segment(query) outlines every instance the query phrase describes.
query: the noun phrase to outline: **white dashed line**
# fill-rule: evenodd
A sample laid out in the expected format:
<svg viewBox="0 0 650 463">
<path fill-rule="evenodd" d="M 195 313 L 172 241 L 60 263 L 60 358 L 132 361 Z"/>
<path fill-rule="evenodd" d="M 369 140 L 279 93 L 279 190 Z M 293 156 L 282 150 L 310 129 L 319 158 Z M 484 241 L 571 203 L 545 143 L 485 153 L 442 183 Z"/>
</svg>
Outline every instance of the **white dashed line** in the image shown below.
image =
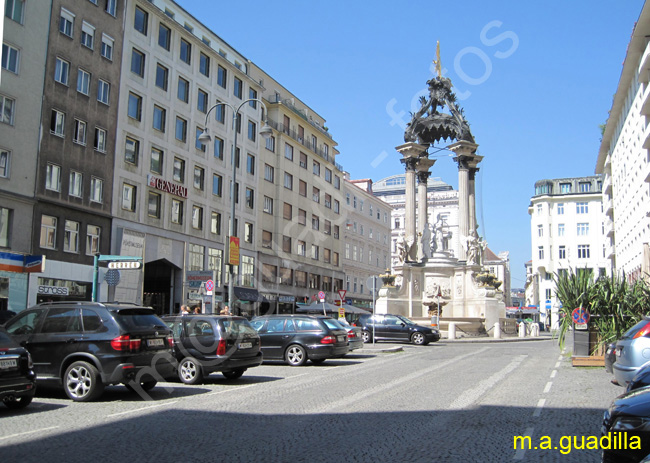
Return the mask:
<svg viewBox="0 0 650 463">
<path fill-rule="evenodd" d="M 523 460 L 526 452 L 525 444 L 522 443 L 522 448 L 516 450 L 513 460 Z M 528 437 L 532 437 L 533 431 L 534 433 L 534 427 L 530 427 L 526 429 L 524 436 Z"/>
<path fill-rule="evenodd" d="M 545 393 L 545 394 L 549 392 L 552 386 L 552 381 L 548 381 L 544 389 L 543 393 Z"/>
<path fill-rule="evenodd" d="M 543 407 L 544 407 L 546 399 L 540 399 L 533 414 L 533 417 L 539 417 L 541 413 Z"/>
<path fill-rule="evenodd" d="M 0 437 L 0 440 L 8 439 L 16 437 L 19 437 L 35 433 L 41 433 L 49 430 L 56 429 L 60 426 L 52 426 L 54 427 L 49 427 L 36 430 L 28 431 Z"/>
<path fill-rule="evenodd" d="M 106 416 L 109 417 L 114 417 L 132 413 L 136 413 L 144 410 L 148 410 L 154 408 L 162 407 L 170 405 L 172 405 L 178 402 L 179 401 L 173 401 L 171 402 L 167 402 L 150 406 L 127 411 L 113 414 L 109 415 Z"/>
<path fill-rule="evenodd" d="M 554 368 L 556 368 L 556 369 L 560 367 L 561 363 L 561 362 L 558 361 L 555 365 Z"/>
<path fill-rule="evenodd" d="M 551 373 L 550 378 L 555 378 L 556 374 L 557 374 L 557 370 L 553 370 Z"/>
</svg>

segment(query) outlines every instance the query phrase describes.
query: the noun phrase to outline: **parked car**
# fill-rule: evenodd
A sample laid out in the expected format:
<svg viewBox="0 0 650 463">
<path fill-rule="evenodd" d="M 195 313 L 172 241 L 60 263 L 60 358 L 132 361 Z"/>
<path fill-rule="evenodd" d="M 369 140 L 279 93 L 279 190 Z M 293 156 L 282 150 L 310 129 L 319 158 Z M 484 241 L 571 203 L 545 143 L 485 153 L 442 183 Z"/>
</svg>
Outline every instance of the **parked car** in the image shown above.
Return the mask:
<svg viewBox="0 0 650 463">
<path fill-rule="evenodd" d="M 16 315 L 16 312 L 15 312 L 8 310 L 0 310 L 0 325 L 2 325 L 11 318 Z"/>
<path fill-rule="evenodd" d="M 650 317 L 645 317 L 627 331 L 624 334 L 616 343 L 616 360 L 613 366 L 613 370 L 615 378 L 618 384 L 625 387 L 634 376 L 640 368 L 650 362 L 650 335 Z"/>
<path fill-rule="evenodd" d="M 608 344 L 606 351 L 605 358 L 605 371 L 608 373 L 613 373 L 613 365 L 616 361 L 616 343 L 614 342 Z"/>
<path fill-rule="evenodd" d="M 602 436 L 610 436 L 611 444 L 608 449 L 603 449 L 602 458 L 603 463 L 615 463 L 638 462 L 645 458 L 650 452 L 650 388 L 648 389 L 638 389 L 624 394 L 616 398 L 604 413 L 601 431 Z M 614 439 L 618 439 L 618 444 L 615 444 Z M 638 439 L 640 445 L 635 445 Z"/>
<path fill-rule="evenodd" d="M 344 318 L 340 318 L 335 320 L 346 330 L 348 335 L 349 349 L 351 351 L 363 348 L 364 343 L 363 341 L 362 332 L 361 328 L 352 325 Z"/>
<path fill-rule="evenodd" d="M 375 340 L 387 340 L 409 342 L 418 345 L 426 345 L 432 342 L 437 342 L 440 338 L 440 334 L 438 330 L 418 324 L 404 316 L 391 314 L 360 315 L 356 325 L 362 329 L 362 336 L 365 343 L 372 342 L 373 336 L 373 332 Z"/>
<path fill-rule="evenodd" d="M 196 384 L 202 382 L 203 378 L 213 372 L 220 372 L 228 379 L 236 379 L 242 376 L 247 369 L 258 366 L 262 363 L 263 356 L 260 350 L 260 337 L 245 317 L 230 316 L 206 315 L 202 314 L 186 316 L 167 316 L 162 318 L 172 331 L 174 339 L 174 355 L 178 362 L 177 373 L 179 379 L 186 384 Z"/>
<path fill-rule="evenodd" d="M 650 386 L 650 363 L 649 363 L 639 369 L 634 376 L 628 383 L 626 387 L 627 392 L 645 387 Z"/>
<path fill-rule="evenodd" d="M 154 387 L 159 379 L 174 372 L 175 365 L 171 350 L 173 340 L 169 329 L 152 309 L 131 304 L 82 302 L 51 302 L 40 304 L 21 312 L 6 323 L 5 328 L 14 340 L 29 351 L 33 359 L 37 382 L 50 382 L 62 386 L 70 399 L 81 402 L 96 400 L 101 396 L 106 385 L 113 384 L 124 384 L 132 389 L 141 388 L 146 391 Z"/>
<path fill-rule="evenodd" d="M 33 370 L 33 364 L 32 359 L 28 351 L 16 343 L 3 328 L 0 328 L 0 400 L 9 408 L 14 409 L 23 408 L 27 406 L 31 403 L 35 393 L 36 388 L 35 383 L 36 376 Z"/>
<path fill-rule="evenodd" d="M 344 356 L 349 350 L 348 335 L 346 330 L 334 319 L 324 316 L 300 315 L 267 315 L 253 318 L 251 323 L 260 335 L 263 355 L 265 360 L 283 360 L 291 366 L 302 366 L 309 360 L 315 364 L 321 364 L 327 359 Z"/>
</svg>

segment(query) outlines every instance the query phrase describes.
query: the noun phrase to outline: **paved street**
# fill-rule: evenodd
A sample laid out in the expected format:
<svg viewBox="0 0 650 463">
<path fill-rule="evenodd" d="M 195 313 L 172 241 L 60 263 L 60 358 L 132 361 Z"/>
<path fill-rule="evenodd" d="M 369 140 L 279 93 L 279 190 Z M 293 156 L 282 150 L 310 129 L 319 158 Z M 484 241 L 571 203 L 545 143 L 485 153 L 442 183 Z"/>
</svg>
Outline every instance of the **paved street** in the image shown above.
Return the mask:
<svg viewBox="0 0 650 463">
<path fill-rule="evenodd" d="M 0 408 L 0 454 L 5 462 L 75 462 L 124 460 L 186 462 L 297 462 L 344 461 L 348 462 L 521 461 L 599 462 L 599 451 L 573 449 L 561 454 L 559 443 L 562 436 L 599 436 L 602 411 L 623 388 L 612 385 L 603 368 L 574 368 L 551 340 L 530 342 L 494 343 L 443 342 L 419 347 L 403 345 L 403 352 L 388 353 L 370 348 L 341 360 L 325 362 L 322 366 L 289 367 L 275 362 L 248 371 L 239 381 L 227 381 L 219 373 L 209 377 L 207 384 L 192 387 L 170 382 L 154 389 L 148 401 L 120 386 L 111 387 L 98 403 L 78 404 L 65 399 L 62 391 L 42 391 L 30 407 L 19 413 Z M 548 436 L 558 450 L 513 450 L 513 436 L 529 434 L 534 447 L 542 436 Z"/>
</svg>

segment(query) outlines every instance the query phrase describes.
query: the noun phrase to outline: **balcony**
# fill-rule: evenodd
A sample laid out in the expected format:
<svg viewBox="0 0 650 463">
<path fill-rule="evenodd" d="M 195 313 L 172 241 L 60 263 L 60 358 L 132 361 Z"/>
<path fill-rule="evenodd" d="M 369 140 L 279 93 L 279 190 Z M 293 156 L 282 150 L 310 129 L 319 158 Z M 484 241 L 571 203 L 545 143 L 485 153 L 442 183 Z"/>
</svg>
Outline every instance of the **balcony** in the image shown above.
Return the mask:
<svg viewBox="0 0 650 463">
<path fill-rule="evenodd" d="M 331 141 L 332 137 L 330 133 L 322 126 L 312 119 L 307 117 L 306 113 L 296 107 L 293 103 L 291 99 L 283 99 L 278 95 L 269 97 L 268 101 L 273 104 L 281 104 L 292 110 L 296 114 L 306 121 L 322 134 L 329 138 Z"/>
<path fill-rule="evenodd" d="M 639 78 L 639 82 L 644 84 L 648 83 L 650 74 L 650 42 L 648 42 L 645 49 L 640 61 L 638 70 Z"/>
</svg>

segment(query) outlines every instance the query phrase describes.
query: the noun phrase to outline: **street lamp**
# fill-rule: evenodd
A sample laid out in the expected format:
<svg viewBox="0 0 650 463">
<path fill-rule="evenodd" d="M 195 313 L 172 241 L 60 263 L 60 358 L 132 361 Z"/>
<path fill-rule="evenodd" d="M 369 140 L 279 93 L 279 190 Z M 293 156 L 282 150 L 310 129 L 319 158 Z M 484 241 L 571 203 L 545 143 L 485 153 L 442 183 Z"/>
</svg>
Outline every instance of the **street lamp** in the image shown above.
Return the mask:
<svg viewBox="0 0 650 463">
<path fill-rule="evenodd" d="M 231 212 L 229 232 L 230 237 L 236 236 L 235 221 L 236 210 L 235 203 L 236 174 L 237 126 L 237 121 L 240 109 L 247 103 L 258 102 L 262 105 L 266 114 L 268 114 L 265 104 L 259 99 L 255 98 L 251 98 L 243 101 L 239 106 L 235 107 L 229 103 L 223 102 L 217 103 L 210 108 L 206 114 L 203 134 L 198 137 L 198 141 L 207 145 L 213 140 L 207 129 L 209 115 L 212 110 L 220 106 L 229 106 L 233 112 L 233 124 L 234 138 L 233 147 L 231 155 L 232 169 L 232 178 L 230 191 L 231 207 Z M 234 278 L 233 265 L 229 265 L 229 276 L 230 274 L 228 289 L 228 304 L 232 306 L 234 299 Z M 268 139 L 272 133 L 272 128 L 263 120 L 264 125 L 260 128 L 259 133 L 264 139 Z M 228 250 L 230 253 L 230 243 L 227 242 Z"/>
</svg>

